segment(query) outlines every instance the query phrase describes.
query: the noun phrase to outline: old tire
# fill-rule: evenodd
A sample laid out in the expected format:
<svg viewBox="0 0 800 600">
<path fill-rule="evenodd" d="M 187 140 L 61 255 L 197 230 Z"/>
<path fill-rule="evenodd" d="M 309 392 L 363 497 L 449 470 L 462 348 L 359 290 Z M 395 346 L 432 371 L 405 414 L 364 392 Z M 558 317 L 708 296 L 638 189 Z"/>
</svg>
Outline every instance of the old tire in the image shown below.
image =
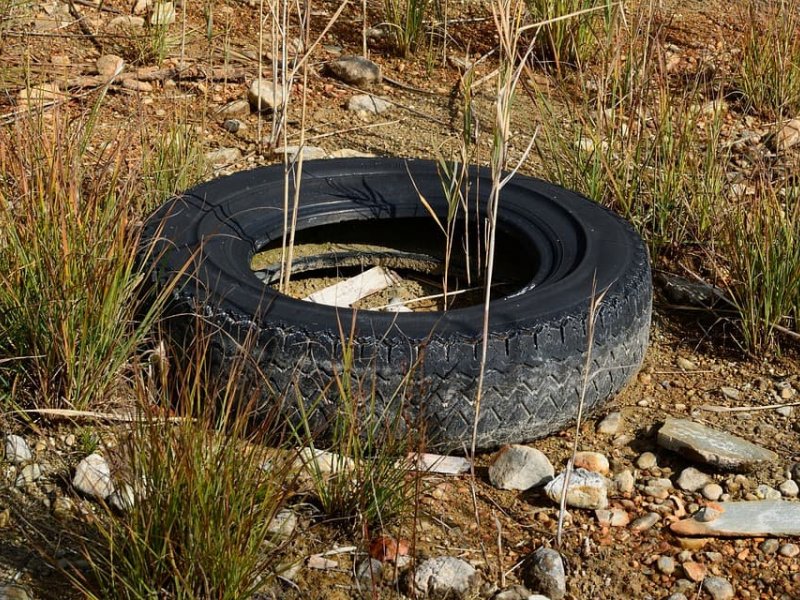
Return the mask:
<svg viewBox="0 0 800 600">
<path fill-rule="evenodd" d="M 307 407 L 313 407 L 312 426 L 323 433 L 331 423 L 337 400 L 327 387 L 333 373 L 341 372 L 343 333 L 354 351 L 352 374 L 375 394 L 362 393 L 359 401 L 376 412 L 393 411 L 416 429 L 423 425 L 431 447 L 446 451 L 468 447 L 472 429 L 481 344 L 482 305 L 443 312 L 394 313 L 342 310 L 289 298 L 263 285 L 248 266 L 253 255 L 282 234 L 283 222 L 283 167 L 279 166 L 256 169 L 205 183 L 168 202 L 147 219 L 141 246 L 155 286 L 163 286 L 178 274 L 172 309 L 176 321 L 190 328 L 193 314 L 201 314 L 218 328 L 211 345 L 213 369 L 222 377 L 229 373 L 246 338 L 254 342 L 247 349 L 270 383 L 261 386 L 260 411 L 266 413 L 278 406 L 283 416 L 297 420 L 297 391 Z M 491 303 L 488 358 L 477 432 L 479 449 L 530 440 L 561 430 L 575 420 L 581 398 L 588 413 L 615 394 L 639 368 L 647 345 L 651 313 L 652 285 L 647 251 L 641 239 L 624 220 L 576 193 L 533 178 L 516 175 L 503 191 L 498 219 L 500 236 L 511 235 L 528 250 L 522 258 L 535 263 L 530 280 L 522 289 Z M 298 229 L 339 222 L 428 217 L 417 189 L 439 213 L 445 206 L 436 165 L 430 161 L 387 159 L 348 159 L 305 162 Z M 593 292 L 603 295 L 594 331 L 593 346 L 587 363 L 589 308 Z M 483 207 L 490 187 L 488 170 L 475 168 L 471 173 Z M 397 413 L 397 389 L 407 389 L 405 405 Z M 588 385 L 584 388 L 584 368 L 589 367 Z"/>
</svg>

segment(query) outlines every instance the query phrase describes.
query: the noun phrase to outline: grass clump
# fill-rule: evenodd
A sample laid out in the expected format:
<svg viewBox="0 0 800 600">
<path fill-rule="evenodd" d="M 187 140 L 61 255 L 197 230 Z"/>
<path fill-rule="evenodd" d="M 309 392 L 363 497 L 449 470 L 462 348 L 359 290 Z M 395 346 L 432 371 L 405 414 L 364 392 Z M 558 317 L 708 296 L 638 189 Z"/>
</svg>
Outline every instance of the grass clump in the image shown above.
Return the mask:
<svg viewBox="0 0 800 600">
<path fill-rule="evenodd" d="M 771 3 L 758 2 L 752 0 L 748 3 L 745 35 L 738 82 L 747 103 L 755 110 L 771 118 L 793 117 L 800 109 L 800 4 L 795 0 L 781 0 Z"/>
<path fill-rule="evenodd" d="M 384 0 L 383 4 L 386 23 L 390 28 L 390 35 L 396 51 L 403 57 L 408 57 L 416 51 L 425 33 L 425 19 L 429 11 L 430 0 Z"/>
</svg>

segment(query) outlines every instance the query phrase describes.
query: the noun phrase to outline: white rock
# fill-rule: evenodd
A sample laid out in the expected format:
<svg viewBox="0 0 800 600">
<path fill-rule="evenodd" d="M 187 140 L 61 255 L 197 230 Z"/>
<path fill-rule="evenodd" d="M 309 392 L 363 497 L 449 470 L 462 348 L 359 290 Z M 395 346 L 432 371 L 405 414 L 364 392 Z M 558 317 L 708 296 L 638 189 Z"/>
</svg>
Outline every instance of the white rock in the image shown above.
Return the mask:
<svg viewBox="0 0 800 600">
<path fill-rule="evenodd" d="M 150 18 L 150 23 L 155 26 L 165 27 L 174 23 L 176 18 L 175 9 L 173 2 L 161 2 L 154 5 L 153 11 Z"/>
<path fill-rule="evenodd" d="M 570 507 L 590 509 L 603 509 L 608 507 L 607 491 L 608 487 L 608 480 L 600 474 L 582 469 L 575 469 L 571 474 L 566 495 L 566 504 Z M 545 491 L 549 498 L 556 503 L 560 503 L 564 486 L 565 473 L 562 472 L 545 486 Z"/>
<path fill-rule="evenodd" d="M 333 150 L 329 155 L 330 158 L 371 158 L 377 155 L 370 153 L 347 148 Z"/>
<path fill-rule="evenodd" d="M 527 490 L 534 487 L 542 486 L 552 479 L 554 474 L 554 468 L 546 456 L 540 451 L 531 447 L 520 445 L 511 445 L 502 449 L 488 470 L 489 478 L 492 484 L 497 488 L 509 490 Z"/>
<path fill-rule="evenodd" d="M 255 111 L 270 111 L 275 110 L 283 105 L 285 101 L 282 89 L 266 79 L 258 78 L 252 82 L 248 90 L 248 101 Z"/>
<path fill-rule="evenodd" d="M 300 464 L 306 468 L 312 474 L 335 474 L 352 471 L 355 466 L 353 460 L 348 457 L 322 450 L 316 450 L 306 447 L 301 450 L 299 457 Z"/>
<path fill-rule="evenodd" d="M 795 481 L 791 480 L 785 480 L 779 487 L 780 492 L 785 496 L 793 498 L 798 496 L 798 493 L 800 493 L 800 489 Z"/>
<path fill-rule="evenodd" d="M 127 483 L 123 483 L 121 486 L 108 496 L 108 501 L 109 505 L 120 512 L 128 512 L 135 506 L 135 496 L 133 486 Z"/>
<path fill-rule="evenodd" d="M 268 525 L 268 532 L 279 537 L 290 537 L 294 532 L 297 526 L 298 520 L 296 514 L 290 510 L 286 509 L 278 512 L 272 519 Z"/>
<path fill-rule="evenodd" d="M 217 112 L 220 116 L 233 118 L 246 116 L 250 114 L 250 101 L 243 99 L 242 99 L 232 101 L 220 108 Z"/>
<path fill-rule="evenodd" d="M 144 27 L 145 21 L 143 17 L 129 15 L 117 16 L 109 22 L 109 27 L 113 29 L 140 29 Z"/>
<path fill-rule="evenodd" d="M 17 97 L 19 105 L 26 105 L 32 107 L 46 102 L 58 100 L 64 97 L 57 83 L 53 82 L 33 85 L 29 88 L 24 89 L 19 92 Z"/>
<path fill-rule="evenodd" d="M 125 64 L 124 59 L 116 55 L 108 54 L 109 55 L 104 55 L 98 58 L 96 62 L 96 67 L 99 75 L 106 79 L 109 79 L 116 74 L 122 71 Z"/>
<path fill-rule="evenodd" d="M 784 124 L 775 134 L 773 141 L 774 148 L 779 151 L 782 151 L 794 146 L 800 142 L 800 119 L 795 118 Z"/>
<path fill-rule="evenodd" d="M 713 600 L 731 600 L 735 595 L 734 589 L 730 582 L 721 577 L 713 576 L 705 577 L 702 583 L 702 587 L 709 593 Z"/>
<path fill-rule="evenodd" d="M 693 467 L 688 467 L 683 470 L 677 480 L 677 484 L 679 488 L 685 491 L 694 492 L 699 490 L 704 486 L 712 481 L 710 476 Z"/>
<path fill-rule="evenodd" d="M 644 470 L 651 469 L 657 466 L 657 457 L 651 452 L 643 452 L 638 458 L 636 463 L 639 468 Z"/>
<path fill-rule="evenodd" d="M 356 112 L 362 112 L 372 114 L 381 114 L 388 111 L 393 107 L 393 104 L 382 98 L 367 94 L 361 94 L 350 98 L 347 105 L 348 110 Z"/>
<path fill-rule="evenodd" d="M 205 159 L 208 164 L 217 167 L 231 165 L 241 159 L 242 155 L 241 151 L 237 148 L 219 148 L 205 154 Z"/>
<path fill-rule="evenodd" d="M 413 586 L 416 593 L 424 597 L 433 598 L 466 598 L 476 590 L 478 576 L 475 568 L 465 561 L 459 558 L 445 556 L 426 560 L 418 566 L 413 576 Z"/>
<path fill-rule="evenodd" d="M 702 495 L 707 499 L 711 501 L 715 501 L 719 499 L 723 492 L 722 487 L 718 484 L 712 482 L 707 484 L 702 487 Z"/>
<path fill-rule="evenodd" d="M 27 462 L 32 459 L 32 453 L 25 439 L 20 436 L 13 434 L 6 435 L 5 444 L 5 456 L 6 460 L 14 464 L 19 464 Z"/>
<path fill-rule="evenodd" d="M 615 487 L 618 493 L 624 494 L 633 492 L 635 481 L 634 477 L 630 470 L 626 469 L 615 475 L 613 481 Z"/>
<path fill-rule="evenodd" d="M 307 146 L 302 147 L 302 154 L 303 160 L 314 160 L 326 158 L 327 154 L 325 150 L 319 147 L 305 145 Z M 290 146 L 275 148 L 274 153 L 278 155 L 286 154 L 289 161 L 295 161 L 301 150 L 300 146 L 292 145 Z"/>
<path fill-rule="evenodd" d="M 136 15 L 140 15 L 146 13 L 149 8 L 151 4 L 151 0 L 137 0 L 133 8 L 132 12 Z"/>
<path fill-rule="evenodd" d="M 34 482 L 41 478 L 42 474 L 41 467 L 35 463 L 31 463 L 22 468 L 16 480 L 16 486 L 20 487 Z"/>
<path fill-rule="evenodd" d="M 622 412 L 615 411 L 607 415 L 597 426 L 597 433 L 604 435 L 614 435 L 618 433 L 622 423 Z"/>
<path fill-rule="evenodd" d="M 81 461 L 76 468 L 75 474 L 72 481 L 74 487 L 82 493 L 90 496 L 104 500 L 113 493 L 115 488 L 111 479 L 111 474 L 109 465 L 101 455 L 95 453 L 88 456 Z"/>
</svg>

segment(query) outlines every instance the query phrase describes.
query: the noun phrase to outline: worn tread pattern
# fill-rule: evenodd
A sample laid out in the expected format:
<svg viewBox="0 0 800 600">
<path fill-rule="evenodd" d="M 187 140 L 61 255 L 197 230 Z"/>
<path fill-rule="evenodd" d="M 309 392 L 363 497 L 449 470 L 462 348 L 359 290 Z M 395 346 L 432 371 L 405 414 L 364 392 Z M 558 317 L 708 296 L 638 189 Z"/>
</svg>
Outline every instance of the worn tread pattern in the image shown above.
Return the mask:
<svg viewBox="0 0 800 600">
<path fill-rule="evenodd" d="M 237 300 L 237 289 L 213 283 L 226 275 L 215 263 L 226 251 L 210 248 L 214 253 L 211 267 L 198 258 L 194 275 L 175 294 L 174 315 L 202 314 L 219 332 L 211 346 L 213 370 L 222 376 L 233 371 L 247 338 L 251 365 L 256 366 L 270 384 L 262 386 L 262 412 L 276 410 L 295 423 L 299 418 L 298 402 L 302 402 L 312 429 L 324 435 L 337 409 L 337 398 L 331 391 L 331 379 L 342 370 L 342 343 L 350 344 L 354 352 L 351 378 L 363 387 L 363 405 L 379 415 L 400 413 L 408 428 L 424 429 L 431 447 L 447 452 L 469 447 L 473 424 L 481 342 L 474 311 L 460 321 L 452 310 L 426 328 L 413 321 L 414 313 L 397 315 L 388 326 L 373 313 L 328 310 L 327 317 L 289 320 L 280 312 L 286 297 L 268 294 L 247 310 Z M 604 239 L 613 237 L 612 250 L 624 246 L 623 256 L 600 284 L 604 295 L 595 324 L 592 353 L 587 359 L 590 289 L 569 292 L 559 308 L 530 309 L 538 288 L 526 292 L 516 305 L 532 310 L 530 317 L 507 319 L 501 307 L 492 323 L 477 440 L 479 449 L 535 439 L 559 431 L 574 421 L 582 398 L 588 415 L 621 389 L 640 366 L 648 341 L 652 295 L 647 249 L 629 225 L 588 200 L 533 179 L 519 178 L 523 184 L 560 209 L 563 202 L 576 220 L 600 241 L 591 247 L 606 252 Z M 157 284 L 178 271 L 179 258 L 197 254 L 198 244 L 211 238 L 191 233 L 191 204 L 175 199 L 172 211 L 162 209 L 147 222 L 149 256 L 159 255 L 153 277 Z M 235 202 L 215 197 L 216 184 L 192 191 L 190 198 L 224 210 L 223 222 L 236 221 Z M 376 169 L 370 162 L 329 161 L 317 172 L 339 184 L 330 162 L 362 181 Z M 405 161 L 381 161 L 379 172 L 406 170 Z M 407 190 L 392 201 L 409 205 L 416 192 Z M 436 169 L 424 161 L 410 163 L 420 174 Z M 355 338 L 343 342 L 341 332 L 350 332 L 350 319 L 356 319 Z M 237 235 L 247 240 L 246 223 L 237 221 Z M 593 267 L 581 258 L 574 270 Z M 265 242 L 249 240 L 252 253 Z M 613 259 L 600 258 L 594 271 Z M 584 391 L 584 370 L 589 367 L 589 380 Z M 175 205 L 180 205 L 179 218 L 173 223 Z M 370 219 L 375 215 L 360 215 L 348 218 Z M 558 230 L 552 236 L 562 241 Z M 572 271 L 561 278 L 576 276 Z"/>
</svg>

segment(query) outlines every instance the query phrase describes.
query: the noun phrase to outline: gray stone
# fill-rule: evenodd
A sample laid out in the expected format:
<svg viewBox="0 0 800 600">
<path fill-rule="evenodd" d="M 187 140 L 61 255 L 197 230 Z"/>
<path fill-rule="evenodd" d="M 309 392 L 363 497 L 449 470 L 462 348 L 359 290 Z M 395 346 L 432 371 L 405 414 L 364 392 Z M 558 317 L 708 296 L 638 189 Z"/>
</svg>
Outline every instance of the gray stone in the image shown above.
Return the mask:
<svg viewBox="0 0 800 600">
<path fill-rule="evenodd" d="M 12 434 L 8 434 L 5 439 L 5 459 L 14 464 L 21 464 L 32 460 L 32 453 L 25 439 L 20 436 Z"/>
<path fill-rule="evenodd" d="M 104 500 L 113 493 L 115 489 L 111 477 L 110 467 L 106 461 L 101 455 L 95 453 L 86 457 L 77 465 L 72 483 L 75 488 L 83 494 Z"/>
<path fill-rule="evenodd" d="M 645 531 L 650 529 L 661 520 L 661 516 L 656 512 L 650 512 L 634 520 L 630 525 L 630 529 L 636 531 Z"/>
<path fill-rule="evenodd" d="M 562 600 L 566 595 L 566 577 L 563 560 L 560 554 L 552 549 L 543 547 L 536 550 L 531 556 L 523 574 L 525 582 L 530 588 L 540 591 L 553 600 Z"/>
<path fill-rule="evenodd" d="M 307 146 L 302 147 L 302 154 L 303 160 L 314 160 L 326 158 L 327 154 L 325 150 L 319 147 L 305 145 Z M 275 148 L 274 153 L 279 155 L 286 154 L 289 161 L 291 162 L 296 160 L 298 155 L 301 151 L 300 146 L 293 145 L 289 146 Z"/>
<path fill-rule="evenodd" d="M 231 118 L 244 117 L 250 114 L 250 109 L 251 105 L 249 101 L 245 99 L 239 99 L 228 103 L 218 109 L 217 114 L 222 117 Z"/>
<path fill-rule="evenodd" d="M 205 159 L 207 163 L 215 167 L 231 165 L 241 159 L 242 155 L 241 150 L 237 148 L 219 148 L 219 149 L 211 151 L 205 154 Z"/>
<path fill-rule="evenodd" d="M 734 598 L 734 589 L 730 582 L 721 577 L 715 576 L 709 576 L 704 579 L 702 584 L 704 589 L 709 593 L 714 600 L 729 600 Z"/>
<path fill-rule="evenodd" d="M 700 520 L 696 514 L 689 518 L 674 522 L 671 526 L 671 530 L 678 535 L 703 536 L 740 537 L 800 536 L 800 503 L 780 500 L 761 500 L 757 501 L 725 502 L 718 504 L 716 508 L 722 513 L 716 518 L 707 522 Z"/>
<path fill-rule="evenodd" d="M 41 467 L 36 463 L 31 463 L 22 468 L 16 480 L 16 486 L 21 487 L 34 482 L 41 478 L 42 474 Z"/>
<path fill-rule="evenodd" d="M 358 580 L 373 581 L 380 581 L 382 576 L 383 564 L 381 561 L 374 558 L 367 558 L 360 563 L 356 569 L 356 577 Z"/>
<path fill-rule="evenodd" d="M 253 109 L 257 111 L 270 111 L 275 110 L 283 105 L 285 101 L 282 89 L 278 86 L 274 85 L 273 82 L 260 78 L 253 81 L 248 90 L 248 100 Z"/>
<path fill-rule="evenodd" d="M 418 566 L 413 576 L 413 584 L 414 592 L 428 598 L 440 599 L 447 598 L 463 598 L 474 592 L 478 584 L 478 575 L 475 569 L 467 562 L 459 558 L 445 556 L 426 560 Z"/>
<path fill-rule="evenodd" d="M 790 120 L 781 126 L 777 131 L 772 139 L 772 145 L 775 150 L 780 151 L 786 150 L 794 146 L 800 142 L 800 119 L 795 118 Z"/>
<path fill-rule="evenodd" d="M 363 57 L 351 56 L 343 56 L 327 64 L 327 69 L 330 74 L 344 82 L 359 87 L 381 82 L 381 74 L 380 67 L 375 63 Z"/>
<path fill-rule="evenodd" d="M 792 480 L 786 480 L 778 487 L 782 495 L 792 498 L 797 497 L 800 492 L 800 488 L 796 482 Z"/>
<path fill-rule="evenodd" d="M 781 406 L 776 409 L 776 412 L 780 415 L 787 418 L 791 417 L 794 411 L 794 406 Z"/>
<path fill-rule="evenodd" d="M 0 584 L 0 600 L 30 600 L 33 598 L 26 589 L 20 586 L 12 584 Z"/>
<path fill-rule="evenodd" d="M 693 371 L 697 369 L 697 365 L 691 361 L 683 357 L 679 357 L 675 360 L 678 367 L 686 371 Z"/>
<path fill-rule="evenodd" d="M 273 517 L 268 526 L 268 532 L 279 537 L 290 537 L 296 529 L 298 523 L 298 519 L 296 515 L 293 511 L 286 509 L 280 511 Z"/>
<path fill-rule="evenodd" d="M 768 538 L 761 543 L 759 547 L 762 552 L 767 555 L 771 554 L 775 554 L 778 550 L 780 546 L 780 542 L 774 538 Z"/>
<path fill-rule="evenodd" d="M 707 484 L 711 482 L 711 477 L 705 473 L 693 467 L 688 467 L 683 470 L 677 480 L 677 486 L 684 491 L 695 492 L 697 491 Z"/>
<path fill-rule="evenodd" d="M 96 62 L 96 68 L 100 76 L 107 80 L 119 73 L 123 71 L 125 63 L 124 59 L 116 55 L 108 54 L 98 58 Z"/>
<path fill-rule="evenodd" d="M 658 443 L 665 448 L 675 451 L 693 460 L 701 461 L 723 469 L 735 470 L 751 468 L 758 465 L 776 460 L 777 456 L 774 452 L 727 433 L 710 428 L 688 420 L 668 418 L 658 432 Z"/>
<path fill-rule="evenodd" d="M 607 494 L 608 488 L 608 480 L 600 474 L 582 469 L 576 469 L 572 471 L 566 493 L 566 504 L 570 507 L 590 509 L 594 510 L 607 508 L 608 504 Z M 551 500 L 558 504 L 560 503 L 565 481 L 565 473 L 562 472 L 545 486 L 545 492 Z"/>
<path fill-rule="evenodd" d="M 759 484 L 756 489 L 756 496 L 760 499 L 775 500 L 779 500 L 782 496 L 781 492 L 765 484 Z"/>
<path fill-rule="evenodd" d="M 235 134 L 241 131 L 243 131 L 247 128 L 246 124 L 238 119 L 226 119 L 223 123 L 223 128 L 230 133 Z"/>
<path fill-rule="evenodd" d="M 531 447 L 519 445 L 513 445 L 503 448 L 488 470 L 490 482 L 497 488 L 509 490 L 526 490 L 544 485 L 553 479 L 554 468 L 546 456 L 540 451 Z"/>
<path fill-rule="evenodd" d="M 725 397 L 731 400 L 738 401 L 741 399 L 741 393 L 738 389 L 726 386 L 721 386 L 720 391 L 723 395 Z"/>
<path fill-rule="evenodd" d="M 347 110 L 372 114 L 381 114 L 390 110 L 393 106 L 393 104 L 379 97 L 367 94 L 360 94 L 350 98 L 347 105 Z"/>
<path fill-rule="evenodd" d="M 600 421 L 597 426 L 597 433 L 604 435 L 614 435 L 618 433 L 622 424 L 622 413 L 617 411 L 608 414 L 602 421 Z"/>
</svg>

